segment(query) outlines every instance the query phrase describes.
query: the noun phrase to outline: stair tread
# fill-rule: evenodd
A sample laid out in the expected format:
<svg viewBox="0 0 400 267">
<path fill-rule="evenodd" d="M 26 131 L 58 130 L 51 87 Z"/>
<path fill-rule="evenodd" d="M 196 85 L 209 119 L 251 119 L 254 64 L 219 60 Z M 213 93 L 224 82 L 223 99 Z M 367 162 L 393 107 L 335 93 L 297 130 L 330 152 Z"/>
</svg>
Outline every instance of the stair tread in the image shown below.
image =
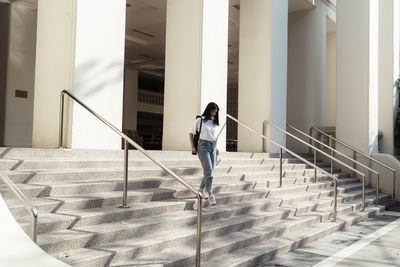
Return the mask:
<svg viewBox="0 0 400 267">
<path fill-rule="evenodd" d="M 134 249 L 144 245 L 147 246 L 153 243 L 157 243 L 177 238 L 177 235 L 182 235 L 181 230 L 179 233 L 171 232 L 173 233 L 160 232 L 158 235 L 146 240 L 141 239 L 137 241 L 138 240 L 127 239 L 103 245 L 86 248 L 81 248 L 73 250 L 67 251 L 68 257 L 67 261 L 70 265 L 80 261 L 84 257 L 89 256 L 99 257 L 97 251 L 100 251 L 101 256 L 108 256 L 117 252 L 121 252 Z M 314 219 L 309 216 L 302 218 L 292 218 L 291 220 L 287 220 L 277 225 L 266 224 L 261 227 L 254 227 L 250 229 L 245 229 L 240 231 L 230 232 L 222 237 L 223 241 L 216 243 L 219 245 L 225 245 L 231 243 L 236 243 L 242 240 L 245 240 L 258 235 L 266 235 L 265 231 L 272 232 L 284 229 L 291 224 L 296 224 L 303 223 L 306 221 L 310 221 Z M 211 247 L 216 244 L 213 240 L 202 239 L 202 253 L 206 252 Z M 192 228 L 185 233 L 189 235 L 196 235 Z M 52 255 L 57 258 L 62 257 L 65 252 Z M 194 246 L 192 246 L 186 251 L 193 250 L 189 253 L 194 254 Z M 181 246 L 178 248 L 169 248 L 181 252 L 182 248 Z M 108 252 L 104 254 L 103 252 Z"/>
<path fill-rule="evenodd" d="M 322 213 L 329 213 L 328 208 L 318 212 L 314 212 L 306 215 L 287 218 L 278 222 L 268 222 L 259 226 L 243 229 L 239 231 L 230 232 L 222 236 L 202 239 L 202 253 L 205 254 L 217 248 L 221 248 L 260 236 L 266 236 L 284 234 L 292 226 L 306 224 L 314 224 L 320 220 Z M 136 249 L 156 243 L 164 242 L 178 238 L 182 231 L 178 233 L 171 233 L 161 232 L 152 237 L 137 240 L 132 238 L 87 248 L 81 248 L 60 253 L 52 254 L 58 258 L 68 255 L 67 262 L 71 264 L 78 263 L 86 254 L 90 257 L 108 257 L 117 252 L 124 252 Z M 169 246 L 162 251 L 157 251 L 157 256 L 140 256 L 129 261 L 129 264 L 147 263 L 154 263 L 163 261 L 163 255 L 168 255 L 167 262 L 176 261 L 183 258 L 193 258 L 195 254 L 195 245 L 192 241 L 190 246 L 185 247 L 179 246 Z M 213 229 L 205 229 L 210 226 L 215 228 L 220 227 L 214 222 L 203 225 L 203 232 Z M 195 236 L 195 226 L 188 230 L 182 235 L 188 235 Z M 308 229 L 315 229 L 314 225 Z M 326 225 L 332 225 L 329 221 Z M 272 236 L 269 240 L 276 238 Z M 302 226 L 301 231 L 304 234 Z M 244 216 L 242 219 L 246 219 Z"/>
<path fill-rule="evenodd" d="M 191 218 L 194 224 L 198 212 L 194 211 L 179 211 L 166 215 L 168 216 L 153 216 L 131 219 L 98 225 L 93 225 L 78 227 L 77 228 L 42 234 L 38 240 L 38 244 L 54 243 L 60 241 L 60 235 L 62 241 L 69 239 L 72 240 L 78 238 L 88 238 L 94 235 L 102 234 L 141 227 L 148 225 L 156 225 L 164 223 L 173 223 L 182 220 Z M 204 221 L 202 225 L 203 232 L 215 228 L 224 227 L 228 224 L 236 224 L 242 221 L 251 221 L 265 216 L 278 215 L 285 216 L 285 221 L 287 220 L 286 216 L 290 214 L 289 211 L 294 209 L 290 207 L 283 207 L 281 208 L 276 208 L 273 210 L 260 210 L 254 211 L 250 214 L 242 214 L 225 218 L 220 218 L 216 221 Z M 332 211 L 332 206 L 319 208 L 307 213 L 307 216 L 322 216 L 322 214 L 330 214 Z M 193 224 L 191 225 L 179 226 L 179 233 L 175 236 L 193 234 L 193 230 L 196 226 Z M 220 207 L 215 206 L 203 212 L 203 217 L 208 215 L 212 216 L 227 209 L 225 205 Z M 344 205 L 339 204 L 337 208 L 338 212 L 350 206 L 345 204 Z M 315 204 L 313 203 L 302 202 L 304 206 L 309 206 Z M 145 240 L 153 239 L 152 235 L 150 232 L 146 235 L 150 236 Z M 161 237 L 156 234 L 155 240 Z"/>
<path fill-rule="evenodd" d="M 153 162 L 135 150 L 129 151 L 128 208 L 121 209 L 116 207 L 122 203 L 123 167 L 123 151 L 63 150 L 50 150 L 8 149 L 0 148 L 2 155 L 0 166 L 29 198 L 39 211 L 38 230 L 38 243 L 44 250 L 65 262 L 79 266 L 111 266 L 140 264 L 150 266 L 187 266 L 194 263 L 196 243 L 197 201 L 196 196 Z M 218 204 L 212 207 L 208 201 L 203 201 L 202 232 L 202 265 L 219 266 L 253 265 L 275 253 L 282 253 L 291 248 L 331 231 L 343 224 L 358 220 L 373 210 L 372 206 L 375 202 L 375 188 L 365 188 L 366 212 L 360 212 L 362 190 L 358 179 L 343 172 L 339 166 L 334 168 L 335 176 L 339 178 L 337 211 L 338 223 L 328 222 L 333 216 L 333 180 L 324 172 L 317 170 L 317 181 L 314 183 L 314 169 L 295 158 L 283 158 L 283 187 L 279 189 L 279 158 L 276 154 L 256 153 L 223 153 L 218 157 L 214 175 L 213 189 Z M 190 151 L 148 151 L 155 157 L 189 183 L 197 187 L 203 177 L 201 165 L 197 157 L 190 155 Z M 0 193 L 5 192 L 6 203 L 26 232 L 30 230 L 30 219 L 23 207 L 1 184 Z M 330 166 L 318 159 L 318 166 L 329 171 Z M 390 195 L 379 193 L 380 200 L 386 199 Z M 306 158 L 312 162 L 312 155 L 305 154 Z"/>
<path fill-rule="evenodd" d="M 153 201 L 146 203 L 136 203 L 128 208 L 120 209 L 115 207 L 93 208 L 95 209 L 79 210 L 63 211 L 60 213 L 44 213 L 40 215 L 39 220 L 39 224 L 44 223 L 63 220 L 71 220 L 71 217 L 76 218 L 85 218 L 95 216 L 126 212 L 143 210 L 146 209 L 170 206 L 178 205 L 179 206 L 186 205 L 188 201 L 181 201 L 178 200 L 174 201 Z M 260 205 L 265 205 L 269 204 L 273 206 L 278 206 L 281 202 L 280 200 L 266 199 L 253 199 L 253 200 L 238 202 L 234 202 L 230 203 L 220 206 L 220 208 L 226 211 L 229 210 L 241 209 L 251 207 L 256 207 Z M 207 215 L 208 209 L 214 210 L 216 207 L 203 208 L 203 213 Z M 219 199 L 222 197 L 219 193 L 216 198 Z M 30 224 L 30 220 L 26 220 L 28 221 L 24 224 Z M 229 195 L 225 195 L 226 198 Z"/>
<path fill-rule="evenodd" d="M 170 214 L 167 216 L 153 216 L 142 218 L 137 218 L 123 221 L 91 226 L 85 226 L 72 229 L 64 230 L 51 233 L 46 233 L 40 236 L 38 240 L 38 244 L 43 245 L 45 242 L 50 243 L 72 239 L 100 234 L 108 233 L 121 230 L 133 229 L 149 225 L 156 225 L 162 223 L 171 223 L 190 218 L 197 218 L 197 211 L 186 212 L 177 212 Z M 250 221 L 258 218 L 267 217 L 275 215 L 284 215 L 284 210 L 276 210 L 272 211 L 257 211 L 251 214 L 248 214 L 233 216 L 226 218 L 219 218 L 218 221 L 203 221 L 202 226 L 203 232 L 222 227 L 228 225 L 245 221 Z M 176 237 L 189 235 L 193 235 L 193 230 L 197 226 L 194 224 L 179 227 L 179 233 L 175 233 Z M 156 233 L 154 238 L 152 233 L 147 233 L 148 238 L 144 241 L 141 237 L 136 244 L 141 244 L 141 240 L 145 242 L 154 239 L 156 243 L 160 236 L 165 235 L 165 231 Z M 217 213 L 219 211 L 215 209 L 213 213 Z M 168 231 L 174 232 L 172 229 Z M 204 213 L 203 216 L 208 214 Z M 124 242 L 123 240 L 118 242 Z"/>
<path fill-rule="evenodd" d="M 264 254 L 277 252 L 280 249 L 286 247 L 288 251 L 302 243 L 309 237 L 317 235 L 326 232 L 330 232 L 327 230 L 335 230 L 345 226 L 349 222 L 360 216 L 353 213 L 337 219 L 336 223 L 328 221 L 324 221 L 318 224 L 310 226 L 306 226 L 299 230 L 286 234 L 282 236 L 273 238 L 248 247 L 230 252 L 226 255 L 215 257 L 208 261 L 201 263 L 206 266 L 235 266 Z M 367 214 L 367 212 L 362 212 L 361 216 Z"/>
<path fill-rule="evenodd" d="M 176 201 L 153 201 L 146 203 L 137 203 L 126 209 L 118 209 L 115 207 L 110 207 L 96 208 L 84 210 L 79 210 L 63 211 L 60 213 L 42 213 L 39 219 L 39 224 L 44 223 L 48 223 L 57 221 L 81 219 L 96 216 L 103 216 L 109 214 L 121 213 L 125 212 L 136 211 L 154 208 L 179 205 L 178 206 L 186 205 L 187 202 L 182 202 L 178 200 Z M 249 207 L 269 203 L 277 203 L 281 204 L 284 198 L 268 198 L 264 199 L 258 199 L 242 202 L 235 202 L 223 205 L 224 209 L 231 209 Z M 303 208 L 308 206 L 312 206 L 317 204 L 332 203 L 332 198 L 318 198 L 306 201 L 298 201 L 294 203 L 280 205 L 284 208 Z M 352 204 L 359 203 L 359 200 L 354 200 L 346 201 L 346 204 Z M 389 196 L 388 194 L 381 193 L 379 198 L 385 198 Z M 25 223 L 21 223 L 21 225 L 29 225 L 31 220 L 27 220 Z M 365 197 L 368 199 L 375 199 L 375 196 L 370 195 Z M 217 198 L 221 198 L 221 195 L 217 194 Z M 338 200 L 342 199 L 338 194 Z"/>
</svg>

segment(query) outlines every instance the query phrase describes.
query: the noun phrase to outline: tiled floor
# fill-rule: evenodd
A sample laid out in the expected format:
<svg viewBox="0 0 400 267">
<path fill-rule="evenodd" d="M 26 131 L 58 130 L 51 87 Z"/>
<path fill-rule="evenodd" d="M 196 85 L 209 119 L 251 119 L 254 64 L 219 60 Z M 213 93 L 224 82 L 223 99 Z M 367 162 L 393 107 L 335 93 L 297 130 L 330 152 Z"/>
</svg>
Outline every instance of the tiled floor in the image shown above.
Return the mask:
<svg viewBox="0 0 400 267">
<path fill-rule="evenodd" d="M 372 266 L 376 267 L 391 266 L 400 266 L 400 212 L 388 211 L 370 218 L 342 231 L 337 232 L 286 254 L 271 261 L 265 263 L 259 266 L 265 267 L 270 266 L 285 266 L 289 267 L 310 266 L 326 267 L 331 266 Z M 391 209 L 397 209 L 400 207 L 395 207 Z"/>
</svg>

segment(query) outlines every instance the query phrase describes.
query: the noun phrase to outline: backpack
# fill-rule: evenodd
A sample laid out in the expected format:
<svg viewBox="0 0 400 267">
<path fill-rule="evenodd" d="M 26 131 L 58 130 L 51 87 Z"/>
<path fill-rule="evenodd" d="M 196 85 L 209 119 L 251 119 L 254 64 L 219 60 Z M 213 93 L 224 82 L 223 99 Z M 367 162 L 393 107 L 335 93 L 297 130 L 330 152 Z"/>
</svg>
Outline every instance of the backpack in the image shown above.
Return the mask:
<svg viewBox="0 0 400 267">
<path fill-rule="evenodd" d="M 193 140 L 194 146 L 196 150 L 197 153 L 198 149 L 198 144 L 201 131 L 202 125 L 202 121 L 203 121 L 201 117 L 202 116 L 197 115 L 196 117 L 196 121 L 199 118 L 201 118 L 200 129 L 199 128 L 198 132 L 196 128 L 196 133 L 193 137 Z M 198 154 L 196 153 L 192 153 L 193 155 Z"/>
</svg>

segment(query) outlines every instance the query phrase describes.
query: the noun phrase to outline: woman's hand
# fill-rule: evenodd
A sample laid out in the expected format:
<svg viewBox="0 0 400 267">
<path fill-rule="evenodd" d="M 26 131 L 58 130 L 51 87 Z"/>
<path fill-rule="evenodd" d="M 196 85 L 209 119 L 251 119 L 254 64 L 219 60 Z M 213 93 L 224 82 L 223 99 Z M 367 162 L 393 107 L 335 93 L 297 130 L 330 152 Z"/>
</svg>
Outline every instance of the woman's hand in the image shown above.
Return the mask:
<svg viewBox="0 0 400 267">
<path fill-rule="evenodd" d="M 197 154 L 196 148 L 194 147 L 192 147 L 192 154 L 195 154 L 193 155 Z"/>
<path fill-rule="evenodd" d="M 216 154 L 218 157 L 219 153 L 219 150 L 217 148 L 216 150 Z"/>
</svg>

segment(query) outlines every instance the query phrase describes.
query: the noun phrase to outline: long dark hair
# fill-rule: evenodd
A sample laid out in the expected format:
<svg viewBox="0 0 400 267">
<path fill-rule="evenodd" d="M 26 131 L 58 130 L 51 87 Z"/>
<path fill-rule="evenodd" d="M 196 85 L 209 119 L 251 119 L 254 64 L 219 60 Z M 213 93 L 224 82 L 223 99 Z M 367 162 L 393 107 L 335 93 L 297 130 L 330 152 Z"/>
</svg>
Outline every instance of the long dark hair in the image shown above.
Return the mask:
<svg viewBox="0 0 400 267">
<path fill-rule="evenodd" d="M 217 104 L 213 102 L 210 102 L 207 106 L 202 115 L 203 116 L 205 117 L 205 121 L 210 120 L 211 118 L 211 111 L 215 109 L 217 109 L 217 112 L 215 116 L 213 121 L 215 125 L 219 125 L 219 108 Z"/>
</svg>

